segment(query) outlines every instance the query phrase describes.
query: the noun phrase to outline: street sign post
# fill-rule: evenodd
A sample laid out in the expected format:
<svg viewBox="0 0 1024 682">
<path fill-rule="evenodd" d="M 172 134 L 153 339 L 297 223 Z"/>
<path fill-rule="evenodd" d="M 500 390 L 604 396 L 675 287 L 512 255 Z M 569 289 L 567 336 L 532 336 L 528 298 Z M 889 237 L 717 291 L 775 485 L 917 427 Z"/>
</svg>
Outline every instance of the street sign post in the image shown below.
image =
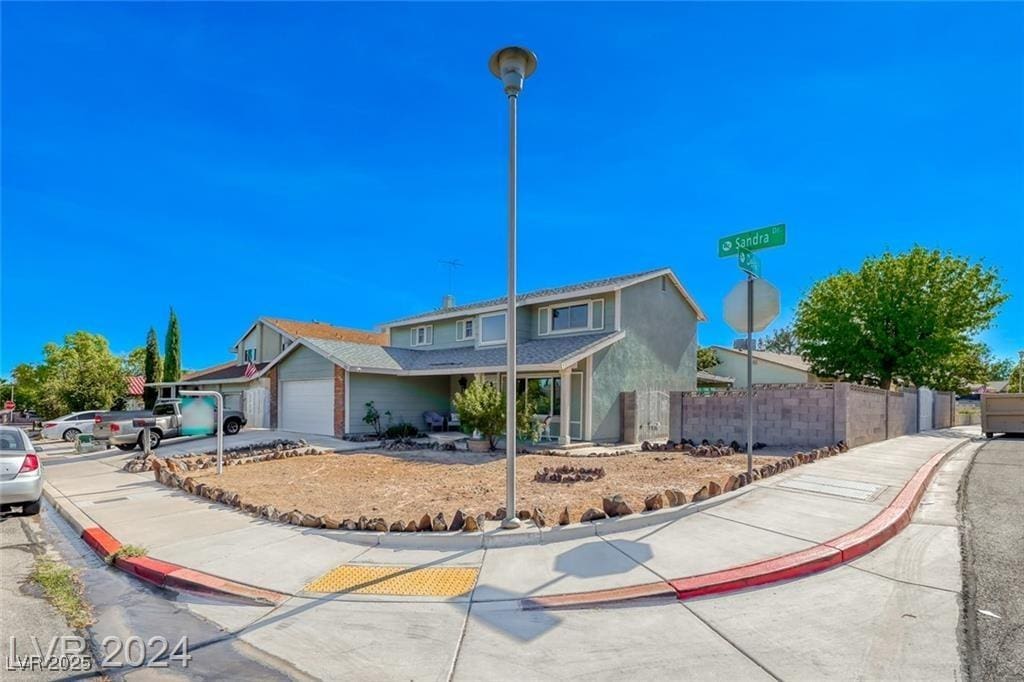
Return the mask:
<svg viewBox="0 0 1024 682">
<path fill-rule="evenodd" d="M 755 279 L 754 275 L 748 272 L 747 280 L 736 284 L 726 297 L 724 303 L 724 317 L 731 328 L 740 333 L 746 332 L 747 360 L 747 474 L 752 477 L 753 437 L 752 332 L 764 330 L 778 315 L 780 310 L 780 298 L 778 289 L 763 279 Z"/>
<path fill-rule="evenodd" d="M 759 278 L 761 275 L 761 266 L 759 258 L 752 252 L 745 249 L 740 248 L 737 253 L 738 257 L 738 264 L 740 269 L 752 277 Z"/>
<path fill-rule="evenodd" d="M 718 244 L 718 253 L 719 257 L 733 256 L 737 254 L 738 249 L 744 249 L 748 251 L 752 251 L 785 245 L 786 239 L 786 224 L 777 224 L 721 238 Z"/>
</svg>

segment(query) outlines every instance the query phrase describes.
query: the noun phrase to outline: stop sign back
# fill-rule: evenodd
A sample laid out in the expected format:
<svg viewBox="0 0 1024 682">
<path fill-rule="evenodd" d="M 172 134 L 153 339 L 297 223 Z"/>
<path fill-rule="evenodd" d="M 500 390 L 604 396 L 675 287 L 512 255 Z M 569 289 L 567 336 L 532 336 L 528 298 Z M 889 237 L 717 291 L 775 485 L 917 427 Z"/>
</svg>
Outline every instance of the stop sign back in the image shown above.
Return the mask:
<svg viewBox="0 0 1024 682">
<path fill-rule="evenodd" d="M 4 409 L 9 411 L 13 411 L 14 410 L 16 406 L 15 402 L 11 400 L 7 400 L 4 404 Z"/>
<path fill-rule="evenodd" d="M 751 332 L 763 331 L 780 313 L 780 294 L 778 289 L 764 279 L 753 279 L 752 283 L 753 287 L 753 326 Z M 747 334 L 748 317 L 747 313 L 748 281 L 744 280 L 736 284 L 724 299 L 724 316 L 727 323 L 737 333 Z"/>
</svg>

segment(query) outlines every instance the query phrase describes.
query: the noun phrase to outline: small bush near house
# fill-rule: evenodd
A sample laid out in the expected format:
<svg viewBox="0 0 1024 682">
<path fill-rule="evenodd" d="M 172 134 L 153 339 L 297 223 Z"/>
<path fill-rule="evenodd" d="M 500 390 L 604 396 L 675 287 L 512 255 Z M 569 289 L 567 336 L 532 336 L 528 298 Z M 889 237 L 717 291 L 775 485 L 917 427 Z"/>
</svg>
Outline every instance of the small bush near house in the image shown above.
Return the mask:
<svg viewBox="0 0 1024 682">
<path fill-rule="evenodd" d="M 459 415 L 462 428 L 468 432 L 478 431 L 488 439 L 492 450 L 496 448 L 497 438 L 504 433 L 506 424 L 505 398 L 503 393 L 490 383 L 474 380 L 466 389 L 454 396 L 454 404 Z M 534 438 L 539 427 L 533 419 L 533 408 L 525 394 L 519 400 L 516 412 L 518 437 Z"/>
<path fill-rule="evenodd" d="M 365 404 L 366 412 L 363 418 L 363 422 L 367 424 L 373 428 L 375 436 L 379 438 L 383 435 L 385 430 L 382 426 L 381 419 L 382 415 L 375 407 L 374 401 L 370 401 Z M 383 414 L 390 418 L 389 411 Z"/>
<path fill-rule="evenodd" d="M 402 422 L 389 426 L 384 433 L 385 438 L 411 438 L 417 436 L 419 433 L 418 429 L 411 424 L 405 422 Z"/>
</svg>

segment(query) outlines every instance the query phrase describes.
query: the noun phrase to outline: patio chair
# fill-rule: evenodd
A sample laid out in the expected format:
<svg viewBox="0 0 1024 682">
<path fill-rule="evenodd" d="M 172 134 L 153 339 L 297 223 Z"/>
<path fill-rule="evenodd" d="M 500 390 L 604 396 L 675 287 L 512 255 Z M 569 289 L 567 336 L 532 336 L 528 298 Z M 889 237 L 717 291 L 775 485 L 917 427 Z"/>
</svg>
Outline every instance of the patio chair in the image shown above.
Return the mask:
<svg viewBox="0 0 1024 682">
<path fill-rule="evenodd" d="M 453 426 L 456 430 L 460 430 L 461 425 L 458 412 L 453 412 L 449 414 L 447 425 L 447 429 L 451 430 Z"/>
<path fill-rule="evenodd" d="M 444 429 L 444 418 L 436 412 L 432 411 L 427 411 L 423 413 L 423 418 L 427 425 L 429 430 L 433 431 L 437 429 L 442 430 Z"/>
</svg>

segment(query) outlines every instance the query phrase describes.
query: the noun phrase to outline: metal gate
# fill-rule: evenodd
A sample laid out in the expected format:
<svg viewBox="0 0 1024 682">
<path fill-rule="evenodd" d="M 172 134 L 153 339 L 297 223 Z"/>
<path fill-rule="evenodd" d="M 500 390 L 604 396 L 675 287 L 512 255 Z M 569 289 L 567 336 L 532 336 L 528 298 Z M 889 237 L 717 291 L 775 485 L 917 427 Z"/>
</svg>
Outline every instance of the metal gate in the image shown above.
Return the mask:
<svg viewBox="0 0 1024 682">
<path fill-rule="evenodd" d="M 670 400 L 668 391 L 652 389 L 638 389 L 636 393 L 636 415 L 637 431 L 639 440 L 655 440 L 668 438 L 669 429 Z"/>
</svg>

